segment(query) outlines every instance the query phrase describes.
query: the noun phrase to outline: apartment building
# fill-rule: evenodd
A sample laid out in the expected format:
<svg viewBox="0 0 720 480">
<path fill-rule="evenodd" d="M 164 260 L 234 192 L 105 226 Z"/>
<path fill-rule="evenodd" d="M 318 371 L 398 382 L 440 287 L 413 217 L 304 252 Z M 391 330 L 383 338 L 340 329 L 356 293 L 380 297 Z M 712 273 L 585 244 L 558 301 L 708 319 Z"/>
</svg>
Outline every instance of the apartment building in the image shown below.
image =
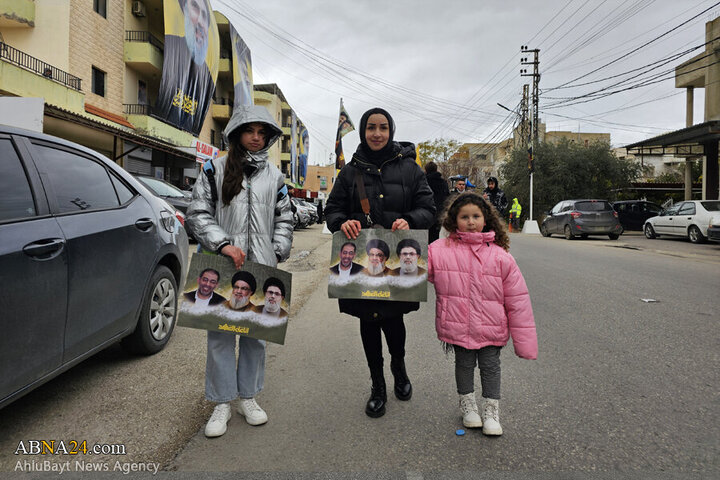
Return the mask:
<svg viewBox="0 0 720 480">
<path fill-rule="evenodd" d="M 191 128 L 158 113 L 157 107 L 162 85 L 164 61 L 167 54 L 166 33 L 183 28 L 182 11 L 179 2 L 166 0 L 5 0 L 0 3 L 0 122 L 32 128 L 82 144 L 111 158 L 130 172 L 157 176 L 180 186 L 184 176 L 197 176 L 196 145 L 199 141 L 225 151 L 222 132 L 232 114 L 233 96 L 233 78 L 230 31 L 230 22 L 218 12 L 213 12 L 209 28 L 208 62 L 217 73 L 214 92 L 201 125 Z M 280 102 L 267 101 L 267 92 L 260 89 L 258 103 L 278 110 L 273 115 L 280 125 L 286 125 L 292 111 L 278 88 Z M 287 144 L 288 174 L 290 128 L 285 138 L 270 154 L 277 167 L 283 166 L 283 145 Z"/>
</svg>

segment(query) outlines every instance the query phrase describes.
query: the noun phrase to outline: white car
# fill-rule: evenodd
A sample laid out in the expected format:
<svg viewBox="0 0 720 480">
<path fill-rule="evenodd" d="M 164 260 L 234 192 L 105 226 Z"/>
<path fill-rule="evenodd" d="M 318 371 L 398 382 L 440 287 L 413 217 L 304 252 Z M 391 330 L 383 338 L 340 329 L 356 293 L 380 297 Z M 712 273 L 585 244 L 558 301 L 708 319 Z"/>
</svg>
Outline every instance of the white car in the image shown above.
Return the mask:
<svg viewBox="0 0 720 480">
<path fill-rule="evenodd" d="M 649 218 L 644 225 L 644 233 L 649 240 L 663 235 L 667 235 L 687 237 L 693 243 L 701 243 L 706 241 L 710 219 L 720 211 L 720 200 L 695 200 L 680 202 L 662 212 L 661 215 Z"/>
</svg>

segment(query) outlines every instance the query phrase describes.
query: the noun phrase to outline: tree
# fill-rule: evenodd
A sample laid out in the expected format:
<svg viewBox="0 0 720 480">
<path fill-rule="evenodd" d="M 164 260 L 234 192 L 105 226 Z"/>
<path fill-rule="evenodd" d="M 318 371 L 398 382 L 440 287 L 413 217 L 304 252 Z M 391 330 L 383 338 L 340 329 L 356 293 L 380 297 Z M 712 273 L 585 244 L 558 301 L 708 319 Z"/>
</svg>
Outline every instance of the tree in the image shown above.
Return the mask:
<svg viewBox="0 0 720 480">
<path fill-rule="evenodd" d="M 533 219 L 552 208 L 559 200 L 581 198 L 613 199 L 613 190 L 627 186 L 639 176 L 641 168 L 638 163 L 627 160 L 618 159 L 605 142 L 595 142 L 586 146 L 563 138 L 559 143 L 542 143 L 537 146 L 534 158 L 535 171 L 533 181 L 534 196 L 533 200 L 534 206 Z M 528 151 L 523 149 L 514 149 L 508 161 L 500 169 L 501 185 L 509 199 L 517 197 L 524 209 L 529 209 L 529 186 Z"/>
<path fill-rule="evenodd" d="M 418 144 L 418 151 L 422 165 L 424 165 L 432 161 L 439 165 L 447 161 L 462 145 L 459 141 L 452 139 L 445 139 L 441 138 L 430 141 L 424 141 Z"/>
</svg>

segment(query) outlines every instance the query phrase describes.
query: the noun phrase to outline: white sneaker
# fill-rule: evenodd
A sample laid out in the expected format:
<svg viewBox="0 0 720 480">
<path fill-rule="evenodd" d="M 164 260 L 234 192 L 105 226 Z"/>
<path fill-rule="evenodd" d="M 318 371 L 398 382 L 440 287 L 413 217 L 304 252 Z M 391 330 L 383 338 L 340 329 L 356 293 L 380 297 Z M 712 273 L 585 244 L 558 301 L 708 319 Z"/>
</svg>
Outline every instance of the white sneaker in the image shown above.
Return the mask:
<svg viewBox="0 0 720 480">
<path fill-rule="evenodd" d="M 255 426 L 263 424 L 268 421 L 268 417 L 265 411 L 259 406 L 254 398 L 249 399 L 240 399 L 238 406 L 238 413 L 244 416 L 248 424 Z"/>
<path fill-rule="evenodd" d="M 482 420 L 478 412 L 478 408 L 476 402 L 475 393 L 473 392 L 459 396 L 459 404 L 463 419 L 463 425 L 467 428 L 479 428 L 483 426 Z"/>
<path fill-rule="evenodd" d="M 499 422 L 499 400 L 495 399 L 485 399 L 482 416 L 483 426 L 482 433 L 486 435 L 498 436 L 503 434 L 502 428 Z"/>
<path fill-rule="evenodd" d="M 227 429 L 227 424 L 231 416 L 231 408 L 229 403 L 221 403 L 216 406 L 205 428 L 205 437 L 217 437 L 223 435 Z"/>
</svg>

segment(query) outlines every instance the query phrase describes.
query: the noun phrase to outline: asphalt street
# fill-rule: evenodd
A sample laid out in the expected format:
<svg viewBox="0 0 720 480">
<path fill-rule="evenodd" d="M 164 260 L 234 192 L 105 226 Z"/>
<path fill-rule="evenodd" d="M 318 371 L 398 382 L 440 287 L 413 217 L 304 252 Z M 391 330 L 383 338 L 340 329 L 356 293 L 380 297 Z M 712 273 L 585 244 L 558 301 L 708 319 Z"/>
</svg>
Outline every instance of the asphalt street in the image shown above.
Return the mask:
<svg viewBox="0 0 720 480">
<path fill-rule="evenodd" d="M 390 399 L 385 417 L 370 420 L 363 411 L 370 384 L 355 319 L 338 313 L 336 302 L 327 298 L 325 281 L 319 284 L 292 323 L 285 347 L 274 349 L 268 365 L 266 388 L 258 398 L 271 418 L 263 427 L 251 427 L 236 413 L 223 437 L 208 440 L 200 431 L 169 467 L 179 471 L 368 472 L 533 472 L 611 472 L 653 476 L 662 473 L 718 472 L 720 435 L 716 420 L 718 412 L 717 297 L 720 287 L 718 248 L 707 244 L 703 254 L 679 255 L 663 248 L 637 235 L 615 241 L 595 239 L 570 241 L 514 233 L 511 250 L 526 277 L 532 295 L 539 335 L 540 359 L 531 362 L 514 357 L 511 344 L 503 352 L 503 397 L 500 416 L 506 433 L 500 438 L 489 438 L 474 430 L 461 437 L 454 433 L 461 425 L 454 382 L 452 357 L 445 357 L 434 334 L 434 298 L 408 317 L 407 365 L 415 390 L 411 402 Z"/>
<path fill-rule="evenodd" d="M 718 426 L 718 293 L 720 289 L 720 244 L 692 245 L 682 239 L 647 240 L 637 231 L 615 241 L 599 238 L 572 241 L 513 233 L 511 249 L 529 285 L 538 327 L 540 359 L 528 362 L 514 356 L 511 345 L 504 349 L 501 417 L 505 435 L 491 439 L 474 430 L 459 438 L 454 431 L 461 426 L 453 375 L 453 358 L 444 355 L 434 333 L 434 296 L 416 312 L 407 316 L 407 365 L 416 392 L 409 403 L 390 398 L 386 416 L 370 420 L 363 411 L 370 384 L 355 319 L 338 313 L 336 301 L 327 299 L 326 271 L 331 239 L 318 226 L 296 232 L 292 255 L 285 268 L 293 273 L 293 306 L 285 346 L 269 345 L 265 390 L 257 397 L 271 419 L 265 426 L 251 427 L 235 412 L 224 437 L 205 439 L 202 429 L 212 407 L 203 397 L 205 342 L 204 331 L 178 327 L 167 349 L 153 357 L 135 358 L 113 346 L 0 411 L 0 472 L 16 472 L 18 460 L 44 460 L 48 457 L 14 455 L 20 442 L 31 440 L 78 440 L 127 446 L 125 455 L 85 457 L 82 461 L 154 463 L 175 478 L 213 478 L 223 472 L 241 472 L 248 478 L 291 478 L 314 472 L 333 472 L 346 478 L 361 478 L 364 471 L 375 478 L 437 478 L 438 472 L 460 479 L 465 471 L 494 478 L 716 478 L 720 469 L 720 432 Z"/>
</svg>

